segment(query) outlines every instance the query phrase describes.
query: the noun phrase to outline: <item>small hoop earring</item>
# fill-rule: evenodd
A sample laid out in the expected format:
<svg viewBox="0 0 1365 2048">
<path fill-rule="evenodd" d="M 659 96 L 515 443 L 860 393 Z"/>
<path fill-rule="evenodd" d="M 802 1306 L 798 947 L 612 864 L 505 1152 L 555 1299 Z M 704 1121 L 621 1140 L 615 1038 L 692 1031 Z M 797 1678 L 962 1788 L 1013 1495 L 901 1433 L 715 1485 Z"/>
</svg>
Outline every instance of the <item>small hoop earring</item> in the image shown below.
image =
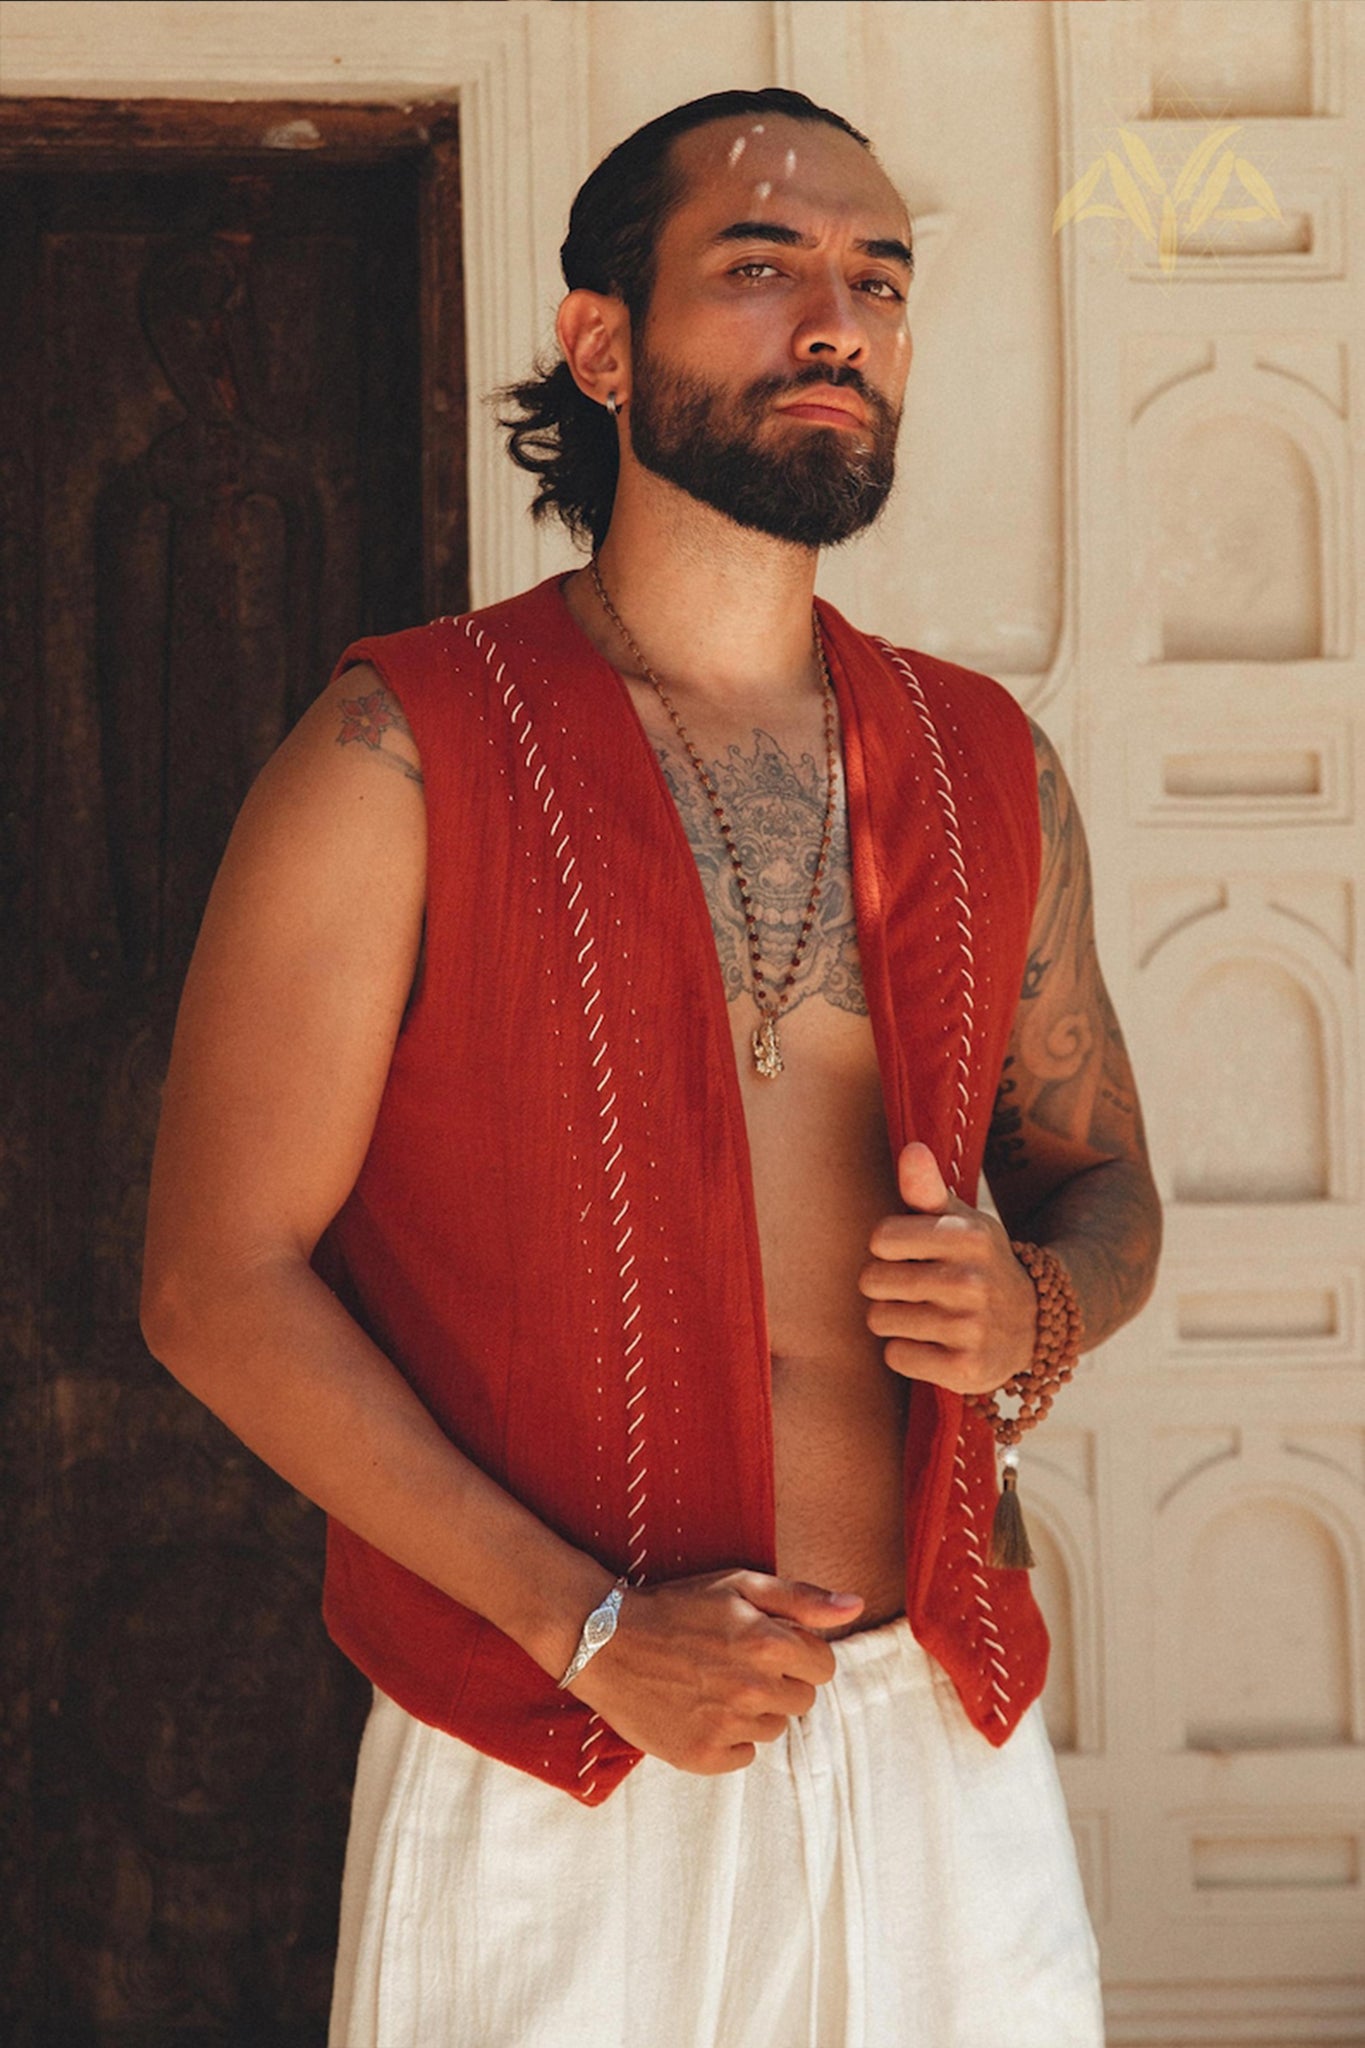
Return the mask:
<svg viewBox="0 0 1365 2048">
<path fill-rule="evenodd" d="M 617 398 L 615 391 L 610 391 L 607 396 L 605 402 L 606 408 L 610 416 L 614 419 L 618 417 L 622 408 Z"/>
</svg>

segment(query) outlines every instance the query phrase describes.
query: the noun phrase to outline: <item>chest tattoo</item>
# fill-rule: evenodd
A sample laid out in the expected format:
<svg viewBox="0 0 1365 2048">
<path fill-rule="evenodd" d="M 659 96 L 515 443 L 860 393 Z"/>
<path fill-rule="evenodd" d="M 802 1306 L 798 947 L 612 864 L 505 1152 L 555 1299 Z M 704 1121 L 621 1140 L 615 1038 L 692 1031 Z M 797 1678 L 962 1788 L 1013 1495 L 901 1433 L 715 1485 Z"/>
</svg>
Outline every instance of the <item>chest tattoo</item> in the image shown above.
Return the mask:
<svg viewBox="0 0 1365 2048">
<path fill-rule="evenodd" d="M 826 798 L 825 765 L 806 752 L 795 761 L 767 731 L 754 728 L 751 749 L 732 743 L 723 759 L 705 764 L 732 828 L 756 914 L 764 968 L 772 987 L 787 973 L 808 903 L 819 850 Z M 752 981 L 742 902 L 725 842 L 690 763 L 678 750 L 656 740 L 656 752 L 696 860 L 710 914 L 728 1002 L 750 994 Z M 784 1007 L 788 1014 L 808 997 L 818 996 L 846 1013 L 868 1014 L 856 942 L 844 778 L 840 766 L 832 842 L 818 909 L 806 952 Z"/>
</svg>

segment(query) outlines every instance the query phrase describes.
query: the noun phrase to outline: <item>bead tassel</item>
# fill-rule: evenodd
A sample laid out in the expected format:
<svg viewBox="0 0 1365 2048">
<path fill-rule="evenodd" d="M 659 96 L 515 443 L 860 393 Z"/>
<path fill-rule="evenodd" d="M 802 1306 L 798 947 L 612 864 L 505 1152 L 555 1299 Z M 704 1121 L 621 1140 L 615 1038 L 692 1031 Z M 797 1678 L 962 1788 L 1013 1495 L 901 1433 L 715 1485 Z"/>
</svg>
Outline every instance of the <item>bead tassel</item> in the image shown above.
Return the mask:
<svg viewBox="0 0 1365 2048">
<path fill-rule="evenodd" d="M 1027 1569 L 1035 1566 L 1017 1493 L 1017 1454 L 1013 1453 L 1023 1434 L 1046 1416 L 1056 1393 L 1072 1376 L 1079 1353 L 1082 1325 L 1079 1305 L 1070 1277 L 1060 1259 L 1045 1247 L 1012 1239 L 1010 1247 L 1033 1281 L 1036 1299 L 1035 1340 L 1029 1369 L 1010 1378 L 996 1393 L 966 1396 L 966 1404 L 990 1422 L 998 1446 L 1005 1451 L 1000 1492 L 992 1525 L 989 1563 L 995 1567 Z M 1017 1399 L 1018 1406 L 1012 1417 L 1001 1414 L 996 1396 L 1000 1392 Z"/>
<path fill-rule="evenodd" d="M 1007 1462 L 1003 1467 L 1001 1488 L 992 1523 L 988 1561 L 991 1566 L 999 1568 L 1032 1569 L 1036 1562 L 1030 1546 L 1017 1490 L 1017 1466 Z"/>
</svg>

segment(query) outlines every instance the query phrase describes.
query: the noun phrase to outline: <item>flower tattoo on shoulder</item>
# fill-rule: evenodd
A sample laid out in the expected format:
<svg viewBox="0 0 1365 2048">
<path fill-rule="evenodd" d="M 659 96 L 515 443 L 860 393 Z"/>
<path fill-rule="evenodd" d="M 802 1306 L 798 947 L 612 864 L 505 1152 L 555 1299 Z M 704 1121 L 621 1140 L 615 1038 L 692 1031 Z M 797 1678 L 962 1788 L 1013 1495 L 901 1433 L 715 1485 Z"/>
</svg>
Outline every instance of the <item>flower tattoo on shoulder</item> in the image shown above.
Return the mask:
<svg viewBox="0 0 1365 2048">
<path fill-rule="evenodd" d="M 422 775 L 415 759 L 407 759 L 402 751 L 384 750 L 385 733 L 391 732 L 412 744 L 411 728 L 397 699 L 387 687 L 382 686 L 368 694 L 341 701 L 341 724 L 336 736 L 337 745 L 359 744 L 404 774 L 407 779 L 421 783 Z"/>
</svg>

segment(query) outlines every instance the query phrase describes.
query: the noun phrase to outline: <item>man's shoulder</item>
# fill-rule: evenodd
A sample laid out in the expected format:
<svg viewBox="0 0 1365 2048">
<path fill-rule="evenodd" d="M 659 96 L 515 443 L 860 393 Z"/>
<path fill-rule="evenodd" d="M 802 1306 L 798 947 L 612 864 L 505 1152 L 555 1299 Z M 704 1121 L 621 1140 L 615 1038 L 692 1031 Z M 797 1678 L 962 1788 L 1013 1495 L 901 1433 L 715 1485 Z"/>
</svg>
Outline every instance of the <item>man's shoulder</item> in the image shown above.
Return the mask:
<svg viewBox="0 0 1365 2048">
<path fill-rule="evenodd" d="M 949 715 L 970 714 L 992 718 L 1021 733 L 1028 730 L 1028 718 L 1008 686 L 995 677 L 916 646 L 897 644 L 886 636 L 856 627 L 833 608 L 821 601 L 821 616 L 836 637 L 858 646 L 894 672 L 905 686 L 922 691 L 927 707 L 936 714 L 940 709 Z"/>
<path fill-rule="evenodd" d="M 463 664 L 481 665 L 495 648 L 532 647 L 551 630 L 557 598 L 557 579 L 551 578 L 513 596 L 463 613 L 442 615 L 423 623 L 362 637 L 349 644 L 338 661 L 333 677 L 361 661 L 370 664 L 395 688 L 418 686 L 437 675 L 445 682 Z"/>
<path fill-rule="evenodd" d="M 514 594 L 460 614 L 437 618 L 426 630 L 451 629 L 471 639 L 544 634 L 558 628 L 567 616 L 560 592 L 561 577 L 551 576 Z"/>
<path fill-rule="evenodd" d="M 364 644 L 413 652 L 451 644 L 459 638 L 471 639 L 533 628 L 539 620 L 548 625 L 557 599 L 558 578 L 552 577 L 512 595 L 459 613 L 437 615 L 432 620 L 365 637 Z"/>
</svg>

